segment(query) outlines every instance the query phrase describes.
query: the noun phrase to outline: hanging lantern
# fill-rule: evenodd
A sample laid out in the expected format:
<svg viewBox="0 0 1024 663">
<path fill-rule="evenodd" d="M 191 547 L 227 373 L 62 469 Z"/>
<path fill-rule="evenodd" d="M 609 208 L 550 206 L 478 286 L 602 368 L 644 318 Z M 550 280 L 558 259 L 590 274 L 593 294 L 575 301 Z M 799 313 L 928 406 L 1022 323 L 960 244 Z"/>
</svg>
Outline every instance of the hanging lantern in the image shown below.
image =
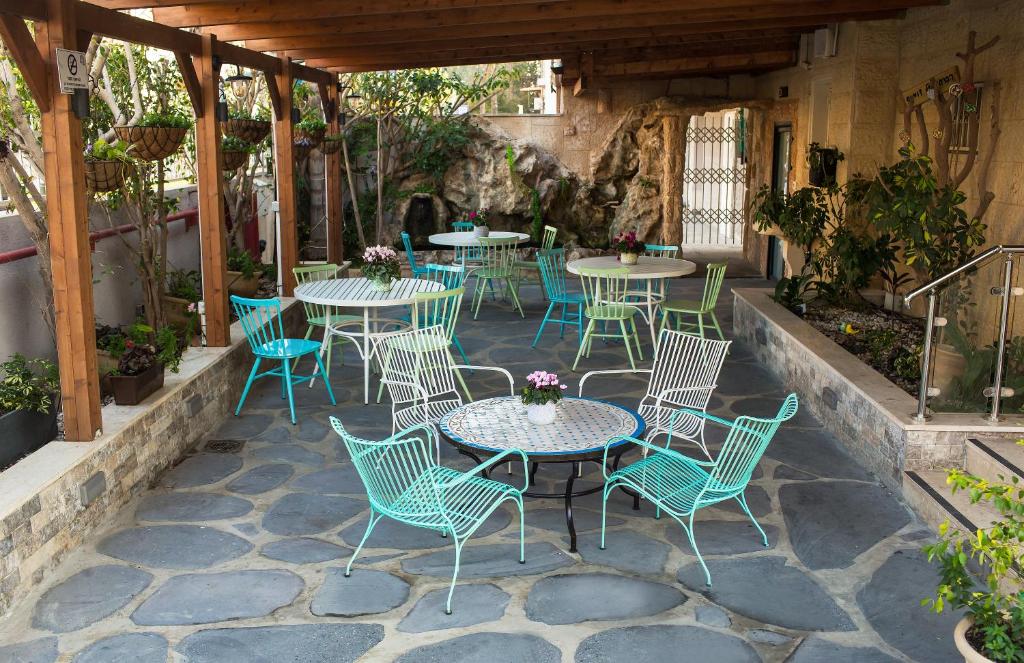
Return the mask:
<svg viewBox="0 0 1024 663">
<path fill-rule="evenodd" d="M 240 68 L 236 65 L 236 73 L 226 78 L 225 82 L 229 84 L 236 98 L 243 98 L 247 96 L 254 78 L 250 75 L 242 73 Z"/>
</svg>

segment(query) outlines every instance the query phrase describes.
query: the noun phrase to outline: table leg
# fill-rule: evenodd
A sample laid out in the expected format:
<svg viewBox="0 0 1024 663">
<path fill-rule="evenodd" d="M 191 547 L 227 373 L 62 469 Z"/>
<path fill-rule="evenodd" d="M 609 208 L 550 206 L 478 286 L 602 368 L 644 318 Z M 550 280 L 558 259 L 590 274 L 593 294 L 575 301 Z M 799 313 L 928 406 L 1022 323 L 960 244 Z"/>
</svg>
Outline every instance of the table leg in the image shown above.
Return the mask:
<svg viewBox="0 0 1024 663">
<path fill-rule="evenodd" d="M 574 461 L 571 467 L 571 471 L 567 480 L 565 495 L 565 508 L 567 524 L 570 540 L 570 547 L 569 552 L 577 553 L 577 538 L 572 509 L 572 490 L 575 479 L 580 467 L 579 461 Z"/>
<path fill-rule="evenodd" d="M 331 337 L 330 333 L 331 321 L 330 309 L 328 307 L 325 312 L 325 321 L 324 334 L 319 353 L 322 360 L 326 350 L 330 342 Z M 309 380 L 309 388 L 312 388 L 315 381 L 315 376 Z M 322 377 L 327 381 L 328 377 L 326 374 Z"/>
<path fill-rule="evenodd" d="M 529 486 L 532 487 L 535 485 L 535 476 L 537 472 L 539 467 L 539 463 L 533 462 L 530 469 L 529 476 Z"/>
<path fill-rule="evenodd" d="M 370 354 L 370 328 L 369 307 L 364 307 L 363 351 L 364 369 L 364 404 L 369 404 L 369 383 L 370 363 L 371 359 Z"/>
<path fill-rule="evenodd" d="M 652 342 L 652 348 L 657 348 L 657 342 L 655 320 L 655 303 L 653 299 L 653 279 L 647 279 L 647 302 L 648 318 Z"/>
</svg>

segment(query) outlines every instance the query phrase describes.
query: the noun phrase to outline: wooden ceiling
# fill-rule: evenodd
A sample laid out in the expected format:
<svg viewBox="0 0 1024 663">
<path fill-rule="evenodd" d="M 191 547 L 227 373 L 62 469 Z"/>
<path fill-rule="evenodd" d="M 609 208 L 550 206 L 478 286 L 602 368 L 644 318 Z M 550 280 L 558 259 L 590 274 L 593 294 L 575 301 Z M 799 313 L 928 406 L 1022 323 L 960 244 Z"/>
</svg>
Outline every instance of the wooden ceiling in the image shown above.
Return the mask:
<svg viewBox="0 0 1024 663">
<path fill-rule="evenodd" d="M 833 22 L 898 18 L 907 8 L 941 4 L 940 0 L 134 0 L 90 0 L 111 9 L 152 8 L 155 22 L 215 34 L 219 40 L 244 42 L 247 48 L 302 60 L 308 65 L 344 73 L 405 68 L 561 58 L 566 67 L 565 78 L 649 78 L 762 72 L 795 64 L 800 34 Z"/>
</svg>

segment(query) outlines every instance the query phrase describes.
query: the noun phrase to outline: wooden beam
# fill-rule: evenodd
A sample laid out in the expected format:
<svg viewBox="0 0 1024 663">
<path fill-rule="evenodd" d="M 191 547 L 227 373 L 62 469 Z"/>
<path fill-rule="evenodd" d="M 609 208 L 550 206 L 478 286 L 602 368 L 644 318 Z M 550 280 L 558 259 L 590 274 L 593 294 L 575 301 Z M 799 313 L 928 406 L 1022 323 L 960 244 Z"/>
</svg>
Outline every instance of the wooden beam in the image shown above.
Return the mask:
<svg viewBox="0 0 1024 663">
<path fill-rule="evenodd" d="M 292 112 L 293 104 L 292 92 L 293 80 L 291 73 L 290 59 L 284 58 L 278 74 L 274 77 L 279 98 L 280 112 L 275 114 L 274 129 L 275 171 L 277 186 L 279 233 L 278 255 L 283 284 L 282 295 L 289 297 L 294 294 L 295 278 L 292 270 L 298 263 L 297 204 L 297 196 L 295 182 L 295 173 Z"/>
<path fill-rule="evenodd" d="M 45 63 L 24 20 L 19 16 L 0 12 L 0 37 L 6 45 L 23 77 L 33 99 L 42 112 L 48 111 L 50 99 L 47 84 Z"/>
<path fill-rule="evenodd" d="M 277 80 L 275 75 L 264 72 L 268 95 L 271 103 L 271 108 L 275 117 L 278 118 L 282 116 L 282 95 L 277 86 Z"/>
<path fill-rule="evenodd" d="M 115 39 L 149 46 L 174 52 L 186 52 L 192 55 L 199 55 L 201 51 L 201 40 L 199 35 L 195 34 L 119 12 L 110 10 L 85 2 L 76 2 L 76 8 L 80 28 L 90 31 L 95 34 Z"/>
<path fill-rule="evenodd" d="M 585 52 L 580 54 L 578 59 L 580 74 L 573 87 L 573 96 L 578 97 L 586 93 L 589 89 L 590 84 L 593 79 L 594 73 L 594 52 Z"/>
<path fill-rule="evenodd" d="M 29 20 L 45 20 L 47 16 L 47 3 L 43 0 L 4 0 L 3 7 L 3 11 Z"/>
<path fill-rule="evenodd" d="M 197 58 L 199 82 L 201 86 L 202 112 L 198 117 L 196 129 L 197 178 L 203 297 L 205 307 L 207 344 L 216 348 L 230 345 L 230 319 L 228 302 L 226 229 L 223 190 L 223 157 L 221 151 L 221 134 L 217 114 L 220 80 L 220 67 L 215 56 L 217 49 L 216 39 L 211 36 L 202 36 L 202 54 Z"/>
<path fill-rule="evenodd" d="M 337 77 L 325 71 L 303 65 L 292 61 L 291 64 L 291 75 L 294 80 L 301 80 L 322 86 L 333 84 L 337 79 Z"/>
<path fill-rule="evenodd" d="M 176 51 L 175 56 L 180 72 L 196 118 L 202 118 L 204 113 L 203 92 L 194 64 L 192 57 L 186 53 Z"/>
<path fill-rule="evenodd" d="M 225 43 L 219 40 L 214 42 L 218 54 L 223 64 L 231 64 L 264 72 L 270 75 L 278 73 L 281 64 L 280 59 L 269 55 L 232 44 Z"/>
<path fill-rule="evenodd" d="M 683 58 L 602 65 L 595 65 L 595 77 L 636 76 L 655 73 L 664 74 L 715 72 L 724 72 L 771 66 L 787 66 L 793 63 L 795 56 L 794 50 L 780 50 L 756 53 Z"/>
<path fill-rule="evenodd" d="M 76 3 L 71 0 L 46 0 L 47 21 L 36 23 L 36 43 L 47 73 L 48 92 L 51 101 L 41 120 L 45 180 L 47 188 L 46 203 L 53 278 L 53 295 L 65 438 L 69 441 L 92 441 L 102 426 L 96 347 L 92 269 L 81 122 L 72 111 L 72 96 L 60 94 L 55 49 L 77 46 Z"/>
<path fill-rule="evenodd" d="M 327 259 L 329 263 L 340 264 L 344 259 L 343 230 L 342 161 L 340 151 L 325 156 L 327 228 Z M 334 83 L 320 86 L 321 97 L 324 98 L 325 114 L 328 126 L 328 135 L 339 135 L 342 130 L 338 117 L 339 101 L 339 94 L 335 79 Z"/>
</svg>

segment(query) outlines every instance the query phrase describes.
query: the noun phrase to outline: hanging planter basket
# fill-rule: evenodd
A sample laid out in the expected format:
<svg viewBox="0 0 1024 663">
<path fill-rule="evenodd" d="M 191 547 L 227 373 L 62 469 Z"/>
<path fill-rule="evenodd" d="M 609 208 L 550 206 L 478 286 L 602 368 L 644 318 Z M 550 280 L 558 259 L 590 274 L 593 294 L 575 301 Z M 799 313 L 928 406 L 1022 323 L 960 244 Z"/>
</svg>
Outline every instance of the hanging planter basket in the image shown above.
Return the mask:
<svg viewBox="0 0 1024 663">
<path fill-rule="evenodd" d="M 106 193 L 119 189 L 131 174 L 131 165 L 122 160 L 86 160 L 84 172 L 88 191 L 96 193 Z"/>
<path fill-rule="evenodd" d="M 252 144 L 256 144 L 262 141 L 269 135 L 271 127 L 271 123 L 265 120 L 245 119 L 231 119 L 222 123 L 223 133 L 227 135 L 236 137 L 244 141 Z"/>
<path fill-rule="evenodd" d="M 341 150 L 342 146 L 342 142 L 339 138 L 334 140 L 326 140 L 322 142 L 319 149 L 324 154 L 332 154 Z"/>
<path fill-rule="evenodd" d="M 154 127 L 118 126 L 113 128 L 118 138 L 132 145 L 132 154 L 138 158 L 147 161 L 154 161 L 164 159 L 178 151 L 183 143 L 189 129 L 177 127 Z"/>
<path fill-rule="evenodd" d="M 296 140 L 293 144 L 293 149 L 294 159 L 297 161 L 301 161 L 309 156 L 312 149 L 315 145 L 306 140 Z"/>
<path fill-rule="evenodd" d="M 248 160 L 249 152 L 238 150 L 226 150 L 222 152 L 223 158 L 223 171 L 234 171 L 245 166 Z"/>
<path fill-rule="evenodd" d="M 297 140 L 304 140 L 310 142 L 313 147 L 320 145 L 323 141 L 326 129 L 321 129 L 310 131 L 296 128 L 294 131 L 294 138 Z"/>
</svg>

